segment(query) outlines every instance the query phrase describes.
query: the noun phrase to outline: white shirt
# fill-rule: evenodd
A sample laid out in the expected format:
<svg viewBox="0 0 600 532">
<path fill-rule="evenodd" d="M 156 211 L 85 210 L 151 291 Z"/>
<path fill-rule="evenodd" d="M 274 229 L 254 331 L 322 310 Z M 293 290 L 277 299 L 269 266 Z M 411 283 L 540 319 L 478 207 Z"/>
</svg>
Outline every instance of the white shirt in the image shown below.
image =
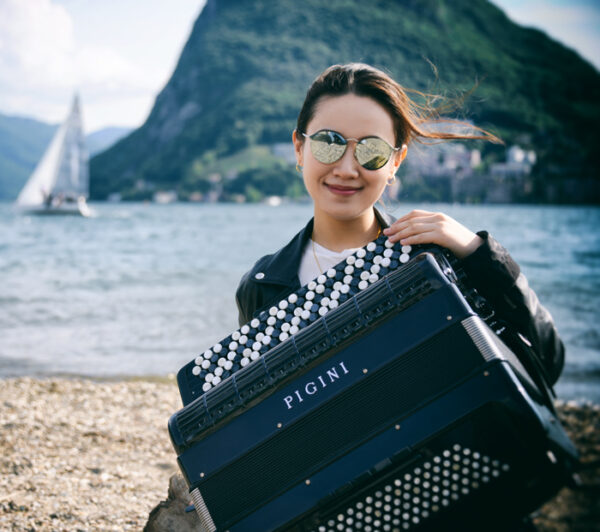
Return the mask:
<svg viewBox="0 0 600 532">
<path fill-rule="evenodd" d="M 355 248 L 345 249 L 340 252 L 330 250 L 309 239 L 302 256 L 298 273 L 301 286 L 303 286 L 340 262 L 356 252 L 359 248 Z"/>
</svg>

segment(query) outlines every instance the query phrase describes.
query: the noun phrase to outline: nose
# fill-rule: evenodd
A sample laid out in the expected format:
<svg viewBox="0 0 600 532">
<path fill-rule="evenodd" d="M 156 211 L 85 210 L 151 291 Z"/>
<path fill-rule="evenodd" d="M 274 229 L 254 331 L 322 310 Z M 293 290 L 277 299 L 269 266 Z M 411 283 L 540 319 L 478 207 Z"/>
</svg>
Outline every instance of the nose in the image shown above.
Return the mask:
<svg viewBox="0 0 600 532">
<path fill-rule="evenodd" d="M 355 140 L 350 140 L 342 157 L 334 163 L 333 174 L 341 178 L 357 178 L 359 174 L 359 165 L 354 155 L 355 144 Z"/>
</svg>

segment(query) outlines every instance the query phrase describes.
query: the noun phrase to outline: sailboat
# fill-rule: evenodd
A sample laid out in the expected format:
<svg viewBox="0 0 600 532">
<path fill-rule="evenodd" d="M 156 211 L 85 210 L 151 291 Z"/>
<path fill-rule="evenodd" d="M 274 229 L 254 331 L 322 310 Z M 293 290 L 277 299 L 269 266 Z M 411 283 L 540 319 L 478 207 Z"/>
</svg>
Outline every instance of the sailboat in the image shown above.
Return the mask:
<svg viewBox="0 0 600 532">
<path fill-rule="evenodd" d="M 55 134 L 37 166 L 17 198 L 16 203 L 19 209 L 29 214 L 71 214 L 88 216 L 92 214 L 86 202 L 89 192 L 89 168 L 88 157 L 83 130 L 79 99 L 75 94 L 68 117 Z"/>
</svg>

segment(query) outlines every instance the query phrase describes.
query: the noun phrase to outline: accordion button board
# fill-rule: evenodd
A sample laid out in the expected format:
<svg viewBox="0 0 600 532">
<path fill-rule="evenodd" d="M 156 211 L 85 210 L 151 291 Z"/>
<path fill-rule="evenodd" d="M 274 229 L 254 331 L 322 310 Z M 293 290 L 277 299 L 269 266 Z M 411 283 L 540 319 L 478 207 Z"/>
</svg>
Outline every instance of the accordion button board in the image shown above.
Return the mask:
<svg viewBox="0 0 600 532">
<path fill-rule="evenodd" d="M 496 524 L 525 515 L 566 483 L 578 455 L 549 407 L 535 400 L 535 386 L 509 349 L 473 310 L 456 261 L 446 251 L 436 247 L 400 247 L 381 237 L 268 309 L 184 366 L 177 376 L 184 407 L 169 419 L 170 435 L 204 530 L 244 531 L 269 530 L 439 530 L 449 527 L 478 528 L 491 519 Z"/>
</svg>

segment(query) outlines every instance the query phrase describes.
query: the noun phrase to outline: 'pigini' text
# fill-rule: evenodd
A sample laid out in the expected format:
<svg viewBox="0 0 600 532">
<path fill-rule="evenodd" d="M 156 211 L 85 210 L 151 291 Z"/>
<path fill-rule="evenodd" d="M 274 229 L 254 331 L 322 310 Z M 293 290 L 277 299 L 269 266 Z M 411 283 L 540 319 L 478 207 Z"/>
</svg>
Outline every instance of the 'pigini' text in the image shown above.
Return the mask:
<svg viewBox="0 0 600 532">
<path fill-rule="evenodd" d="M 306 399 L 317 394 L 321 390 L 334 383 L 341 378 L 349 373 L 343 361 L 342 361 L 328 369 L 324 372 L 312 380 L 305 383 L 304 386 L 297 389 L 290 395 L 283 398 L 283 400 L 288 410 L 294 408 L 297 404 L 301 403 Z"/>
</svg>

